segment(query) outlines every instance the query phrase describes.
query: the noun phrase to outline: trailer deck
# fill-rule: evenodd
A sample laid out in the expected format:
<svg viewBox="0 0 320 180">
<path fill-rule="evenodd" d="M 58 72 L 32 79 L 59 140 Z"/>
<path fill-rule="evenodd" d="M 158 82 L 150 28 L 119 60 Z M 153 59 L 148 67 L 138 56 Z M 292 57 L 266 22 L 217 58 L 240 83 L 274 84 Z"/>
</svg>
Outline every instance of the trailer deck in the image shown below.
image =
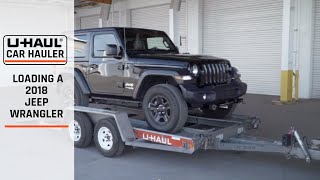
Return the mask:
<svg viewBox="0 0 320 180">
<path fill-rule="evenodd" d="M 315 139 L 308 142 L 304 141 L 295 129 L 291 128 L 289 133 L 284 134 L 281 141 L 277 141 L 269 139 L 256 137 L 247 135 L 246 132 L 251 129 L 257 129 L 261 121 L 259 118 L 255 117 L 240 115 L 234 115 L 228 119 L 216 119 L 193 116 L 189 116 L 186 125 L 182 130 L 175 134 L 170 134 L 157 131 L 150 129 L 146 122 L 138 119 L 129 118 L 126 112 L 114 111 L 89 107 L 80 107 L 78 106 L 73 109 L 76 113 L 85 113 L 89 118 L 92 123 L 95 127 L 101 120 L 114 121 L 121 140 L 128 146 L 139 147 L 169 151 L 191 154 L 200 149 L 209 150 L 249 151 L 250 152 L 267 152 L 284 154 L 288 158 L 296 158 L 305 159 L 308 163 L 312 160 L 320 160 L 320 140 Z M 95 145 L 101 147 L 98 140 Z M 114 132 L 111 136 L 117 136 Z M 118 155 L 122 153 L 119 149 Z"/>
</svg>

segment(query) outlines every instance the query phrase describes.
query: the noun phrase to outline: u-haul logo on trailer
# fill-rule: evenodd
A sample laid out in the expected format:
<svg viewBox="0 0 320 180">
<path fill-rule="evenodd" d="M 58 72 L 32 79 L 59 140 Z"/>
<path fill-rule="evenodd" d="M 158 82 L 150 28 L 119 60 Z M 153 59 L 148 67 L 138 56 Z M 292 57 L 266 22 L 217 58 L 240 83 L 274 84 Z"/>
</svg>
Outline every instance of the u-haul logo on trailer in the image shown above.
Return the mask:
<svg viewBox="0 0 320 180">
<path fill-rule="evenodd" d="M 3 37 L 3 60 L 4 64 L 9 65 L 19 65 L 23 64 L 42 65 L 55 64 L 53 65 L 66 64 L 67 60 L 67 37 L 62 35 L 8 35 Z"/>
<path fill-rule="evenodd" d="M 154 135 L 145 133 L 142 134 L 142 139 L 149 141 L 150 141 L 154 142 L 168 145 L 172 145 L 172 142 L 171 144 L 170 139 L 163 136 L 158 135 Z"/>
<path fill-rule="evenodd" d="M 143 140 L 166 145 L 175 147 L 180 148 L 187 149 L 193 151 L 195 150 L 194 144 L 192 139 L 190 138 L 179 136 L 167 134 L 165 133 L 148 130 L 136 128 L 134 128 L 134 132 L 137 139 L 143 139 Z"/>
</svg>

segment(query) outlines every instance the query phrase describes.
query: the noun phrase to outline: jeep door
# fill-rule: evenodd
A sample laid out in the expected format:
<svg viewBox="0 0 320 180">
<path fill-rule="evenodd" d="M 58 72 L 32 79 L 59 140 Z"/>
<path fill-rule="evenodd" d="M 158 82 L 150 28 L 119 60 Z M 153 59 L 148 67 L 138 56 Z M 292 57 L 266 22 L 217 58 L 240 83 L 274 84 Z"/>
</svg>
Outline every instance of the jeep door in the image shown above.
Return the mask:
<svg viewBox="0 0 320 180">
<path fill-rule="evenodd" d="M 119 46 L 119 41 L 118 43 L 117 36 L 111 31 L 105 31 L 102 33 L 91 33 L 91 45 L 90 49 L 91 55 L 89 62 L 89 69 L 87 75 L 89 85 L 93 93 L 100 94 L 106 94 L 111 95 L 122 94 L 124 90 L 123 87 L 123 59 L 117 59 L 113 56 L 106 55 L 106 46 L 111 44 Z"/>
</svg>

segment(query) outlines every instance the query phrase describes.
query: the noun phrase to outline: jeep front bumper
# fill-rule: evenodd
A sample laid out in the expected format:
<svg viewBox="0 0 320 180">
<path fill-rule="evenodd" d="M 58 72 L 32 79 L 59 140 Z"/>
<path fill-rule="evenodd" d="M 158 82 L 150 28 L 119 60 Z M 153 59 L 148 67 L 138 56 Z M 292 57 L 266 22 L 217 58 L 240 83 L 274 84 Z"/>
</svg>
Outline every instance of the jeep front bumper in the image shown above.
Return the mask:
<svg viewBox="0 0 320 180">
<path fill-rule="evenodd" d="M 194 107 L 200 107 L 204 105 L 220 104 L 228 102 L 233 101 L 237 99 L 245 94 L 247 90 L 247 85 L 239 80 L 233 80 L 231 83 L 222 85 L 212 86 L 208 86 L 201 88 L 200 88 L 193 84 L 184 84 L 180 85 L 183 95 L 187 103 L 188 103 Z"/>
</svg>

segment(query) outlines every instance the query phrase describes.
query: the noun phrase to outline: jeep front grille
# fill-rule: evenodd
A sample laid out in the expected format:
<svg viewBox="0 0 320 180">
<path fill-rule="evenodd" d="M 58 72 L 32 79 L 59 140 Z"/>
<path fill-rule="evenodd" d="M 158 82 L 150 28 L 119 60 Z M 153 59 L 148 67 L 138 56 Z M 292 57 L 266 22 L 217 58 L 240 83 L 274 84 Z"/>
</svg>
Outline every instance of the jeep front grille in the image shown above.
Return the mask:
<svg viewBox="0 0 320 180">
<path fill-rule="evenodd" d="M 210 85 L 223 84 L 228 83 L 231 77 L 230 72 L 230 65 L 227 63 L 217 63 L 215 64 L 202 64 L 200 67 L 200 75 L 199 79 L 200 83 L 201 86 L 206 85 Z"/>
</svg>

